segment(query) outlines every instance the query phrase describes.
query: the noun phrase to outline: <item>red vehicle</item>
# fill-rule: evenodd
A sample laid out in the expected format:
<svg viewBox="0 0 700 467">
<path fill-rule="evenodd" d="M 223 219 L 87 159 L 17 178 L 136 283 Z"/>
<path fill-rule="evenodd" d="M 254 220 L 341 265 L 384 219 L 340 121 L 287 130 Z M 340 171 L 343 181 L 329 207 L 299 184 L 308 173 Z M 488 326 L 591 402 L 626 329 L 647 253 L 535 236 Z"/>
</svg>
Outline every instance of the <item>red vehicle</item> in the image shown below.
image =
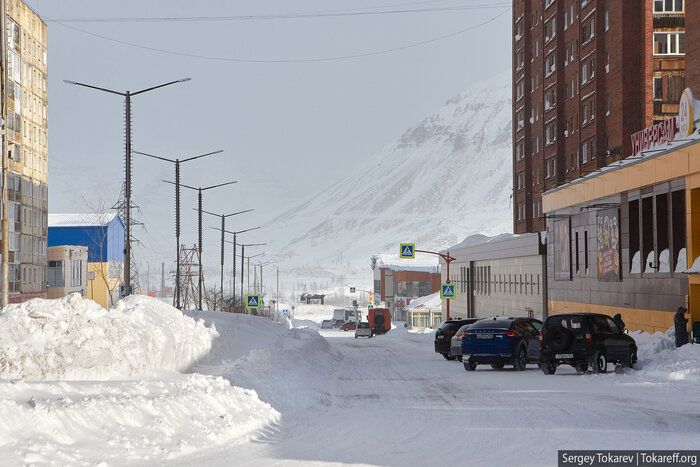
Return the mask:
<svg viewBox="0 0 700 467">
<path fill-rule="evenodd" d="M 376 308 L 368 310 L 368 321 L 373 334 L 384 334 L 391 329 L 391 319 L 390 312 L 388 308 Z"/>
<path fill-rule="evenodd" d="M 348 322 L 344 322 L 340 327 L 340 330 L 344 331 L 355 330 L 358 324 L 354 321 L 346 321 Z"/>
</svg>

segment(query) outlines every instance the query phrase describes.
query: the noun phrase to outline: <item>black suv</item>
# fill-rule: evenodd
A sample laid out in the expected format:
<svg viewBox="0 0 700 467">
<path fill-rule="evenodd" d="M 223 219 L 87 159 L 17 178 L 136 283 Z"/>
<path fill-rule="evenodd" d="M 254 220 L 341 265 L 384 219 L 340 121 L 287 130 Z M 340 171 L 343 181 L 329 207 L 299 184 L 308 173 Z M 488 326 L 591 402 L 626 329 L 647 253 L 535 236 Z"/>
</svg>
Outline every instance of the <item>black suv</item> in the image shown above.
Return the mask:
<svg viewBox="0 0 700 467">
<path fill-rule="evenodd" d="M 622 331 L 611 317 L 603 314 L 585 313 L 571 313 L 549 316 L 544 322 L 540 336 L 540 366 L 545 374 L 550 375 L 555 373 L 557 366 L 564 364 L 572 365 L 579 372 L 586 372 L 590 366 L 594 373 L 606 373 L 608 363 L 617 363 L 630 368 L 637 362 L 637 347 L 633 338 Z"/>
<path fill-rule="evenodd" d="M 435 347 L 435 352 L 441 354 L 446 360 L 455 360 L 456 356 L 454 356 L 450 353 L 451 339 L 456 333 L 458 329 L 467 324 L 471 324 L 477 321 L 477 318 L 468 318 L 466 319 L 447 320 L 436 330 L 434 343 Z"/>
</svg>

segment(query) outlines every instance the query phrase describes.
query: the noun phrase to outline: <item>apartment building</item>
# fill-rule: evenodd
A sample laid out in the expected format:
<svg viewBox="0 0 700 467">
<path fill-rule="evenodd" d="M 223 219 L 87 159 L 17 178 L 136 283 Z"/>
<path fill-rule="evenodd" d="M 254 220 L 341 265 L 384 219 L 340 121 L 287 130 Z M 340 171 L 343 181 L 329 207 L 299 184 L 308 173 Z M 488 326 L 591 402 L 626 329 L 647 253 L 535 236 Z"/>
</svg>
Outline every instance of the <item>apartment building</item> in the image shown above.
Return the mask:
<svg viewBox="0 0 700 467">
<path fill-rule="evenodd" d="M 632 154 L 631 135 L 646 127 L 672 117 L 678 113 L 678 102 L 685 86 L 685 0 L 513 0 L 513 145 L 514 233 L 544 231 L 546 227 L 542 204 L 542 193 L 579 178 Z"/>
<path fill-rule="evenodd" d="M 37 297 L 46 297 L 47 271 L 48 157 L 48 135 L 47 26 L 29 6 L 20 0 L 5 0 L 7 48 L 5 59 L 6 67 L 4 71 L 6 85 L 3 92 L 5 126 L 7 142 L 7 184 L 9 235 L 9 300 L 14 303 Z"/>
</svg>

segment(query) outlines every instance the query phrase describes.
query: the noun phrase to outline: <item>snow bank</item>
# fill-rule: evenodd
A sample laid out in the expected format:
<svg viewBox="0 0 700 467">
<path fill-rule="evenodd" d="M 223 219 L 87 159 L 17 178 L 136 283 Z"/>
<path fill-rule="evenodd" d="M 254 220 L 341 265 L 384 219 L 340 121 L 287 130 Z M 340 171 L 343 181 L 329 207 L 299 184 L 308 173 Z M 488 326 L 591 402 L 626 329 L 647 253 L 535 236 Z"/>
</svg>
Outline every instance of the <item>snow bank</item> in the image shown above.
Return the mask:
<svg viewBox="0 0 700 467">
<path fill-rule="evenodd" d="M 7 307 L 0 315 L 0 379 L 51 380 L 103 380 L 140 376 L 157 369 L 183 371 L 208 352 L 217 331 L 184 315 L 177 309 L 156 299 L 144 296 L 131 296 L 121 302 L 114 308 L 107 310 L 90 300 L 83 299 L 76 293 L 58 300 L 35 299 L 24 303 Z"/>
<path fill-rule="evenodd" d="M 672 326 L 666 333 L 656 332 L 652 334 L 641 332 L 630 333 L 637 343 L 638 349 L 638 362 L 636 376 L 652 381 L 676 381 L 681 380 L 700 383 L 700 345 L 687 344 L 679 348 L 675 348 L 675 333 Z"/>
</svg>

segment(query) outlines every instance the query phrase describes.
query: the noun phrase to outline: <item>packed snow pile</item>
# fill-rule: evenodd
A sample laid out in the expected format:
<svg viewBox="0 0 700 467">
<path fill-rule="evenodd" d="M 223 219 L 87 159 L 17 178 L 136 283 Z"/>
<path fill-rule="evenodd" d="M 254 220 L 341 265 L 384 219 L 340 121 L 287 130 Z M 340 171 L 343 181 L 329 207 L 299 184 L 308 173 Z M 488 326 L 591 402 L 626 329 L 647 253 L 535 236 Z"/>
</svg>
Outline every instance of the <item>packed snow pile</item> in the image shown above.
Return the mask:
<svg viewBox="0 0 700 467">
<path fill-rule="evenodd" d="M 700 383 L 700 345 L 689 343 L 679 348 L 675 348 L 675 333 L 672 326 L 666 333 L 656 332 L 652 334 L 641 332 L 630 333 L 637 343 L 638 353 L 637 375 L 652 380 L 672 381 L 676 380 L 693 381 Z"/>
<path fill-rule="evenodd" d="M 184 315 L 177 309 L 159 300 L 144 296 L 131 296 L 117 304 L 114 308 L 107 310 L 90 300 L 83 299 L 76 293 L 58 300 L 34 299 L 21 304 L 8 306 L 0 315 L 0 379 L 51 380 L 104 380 L 144 375 L 153 370 L 185 371 L 210 350 L 213 339 L 218 335 L 216 329 Z"/>
</svg>

